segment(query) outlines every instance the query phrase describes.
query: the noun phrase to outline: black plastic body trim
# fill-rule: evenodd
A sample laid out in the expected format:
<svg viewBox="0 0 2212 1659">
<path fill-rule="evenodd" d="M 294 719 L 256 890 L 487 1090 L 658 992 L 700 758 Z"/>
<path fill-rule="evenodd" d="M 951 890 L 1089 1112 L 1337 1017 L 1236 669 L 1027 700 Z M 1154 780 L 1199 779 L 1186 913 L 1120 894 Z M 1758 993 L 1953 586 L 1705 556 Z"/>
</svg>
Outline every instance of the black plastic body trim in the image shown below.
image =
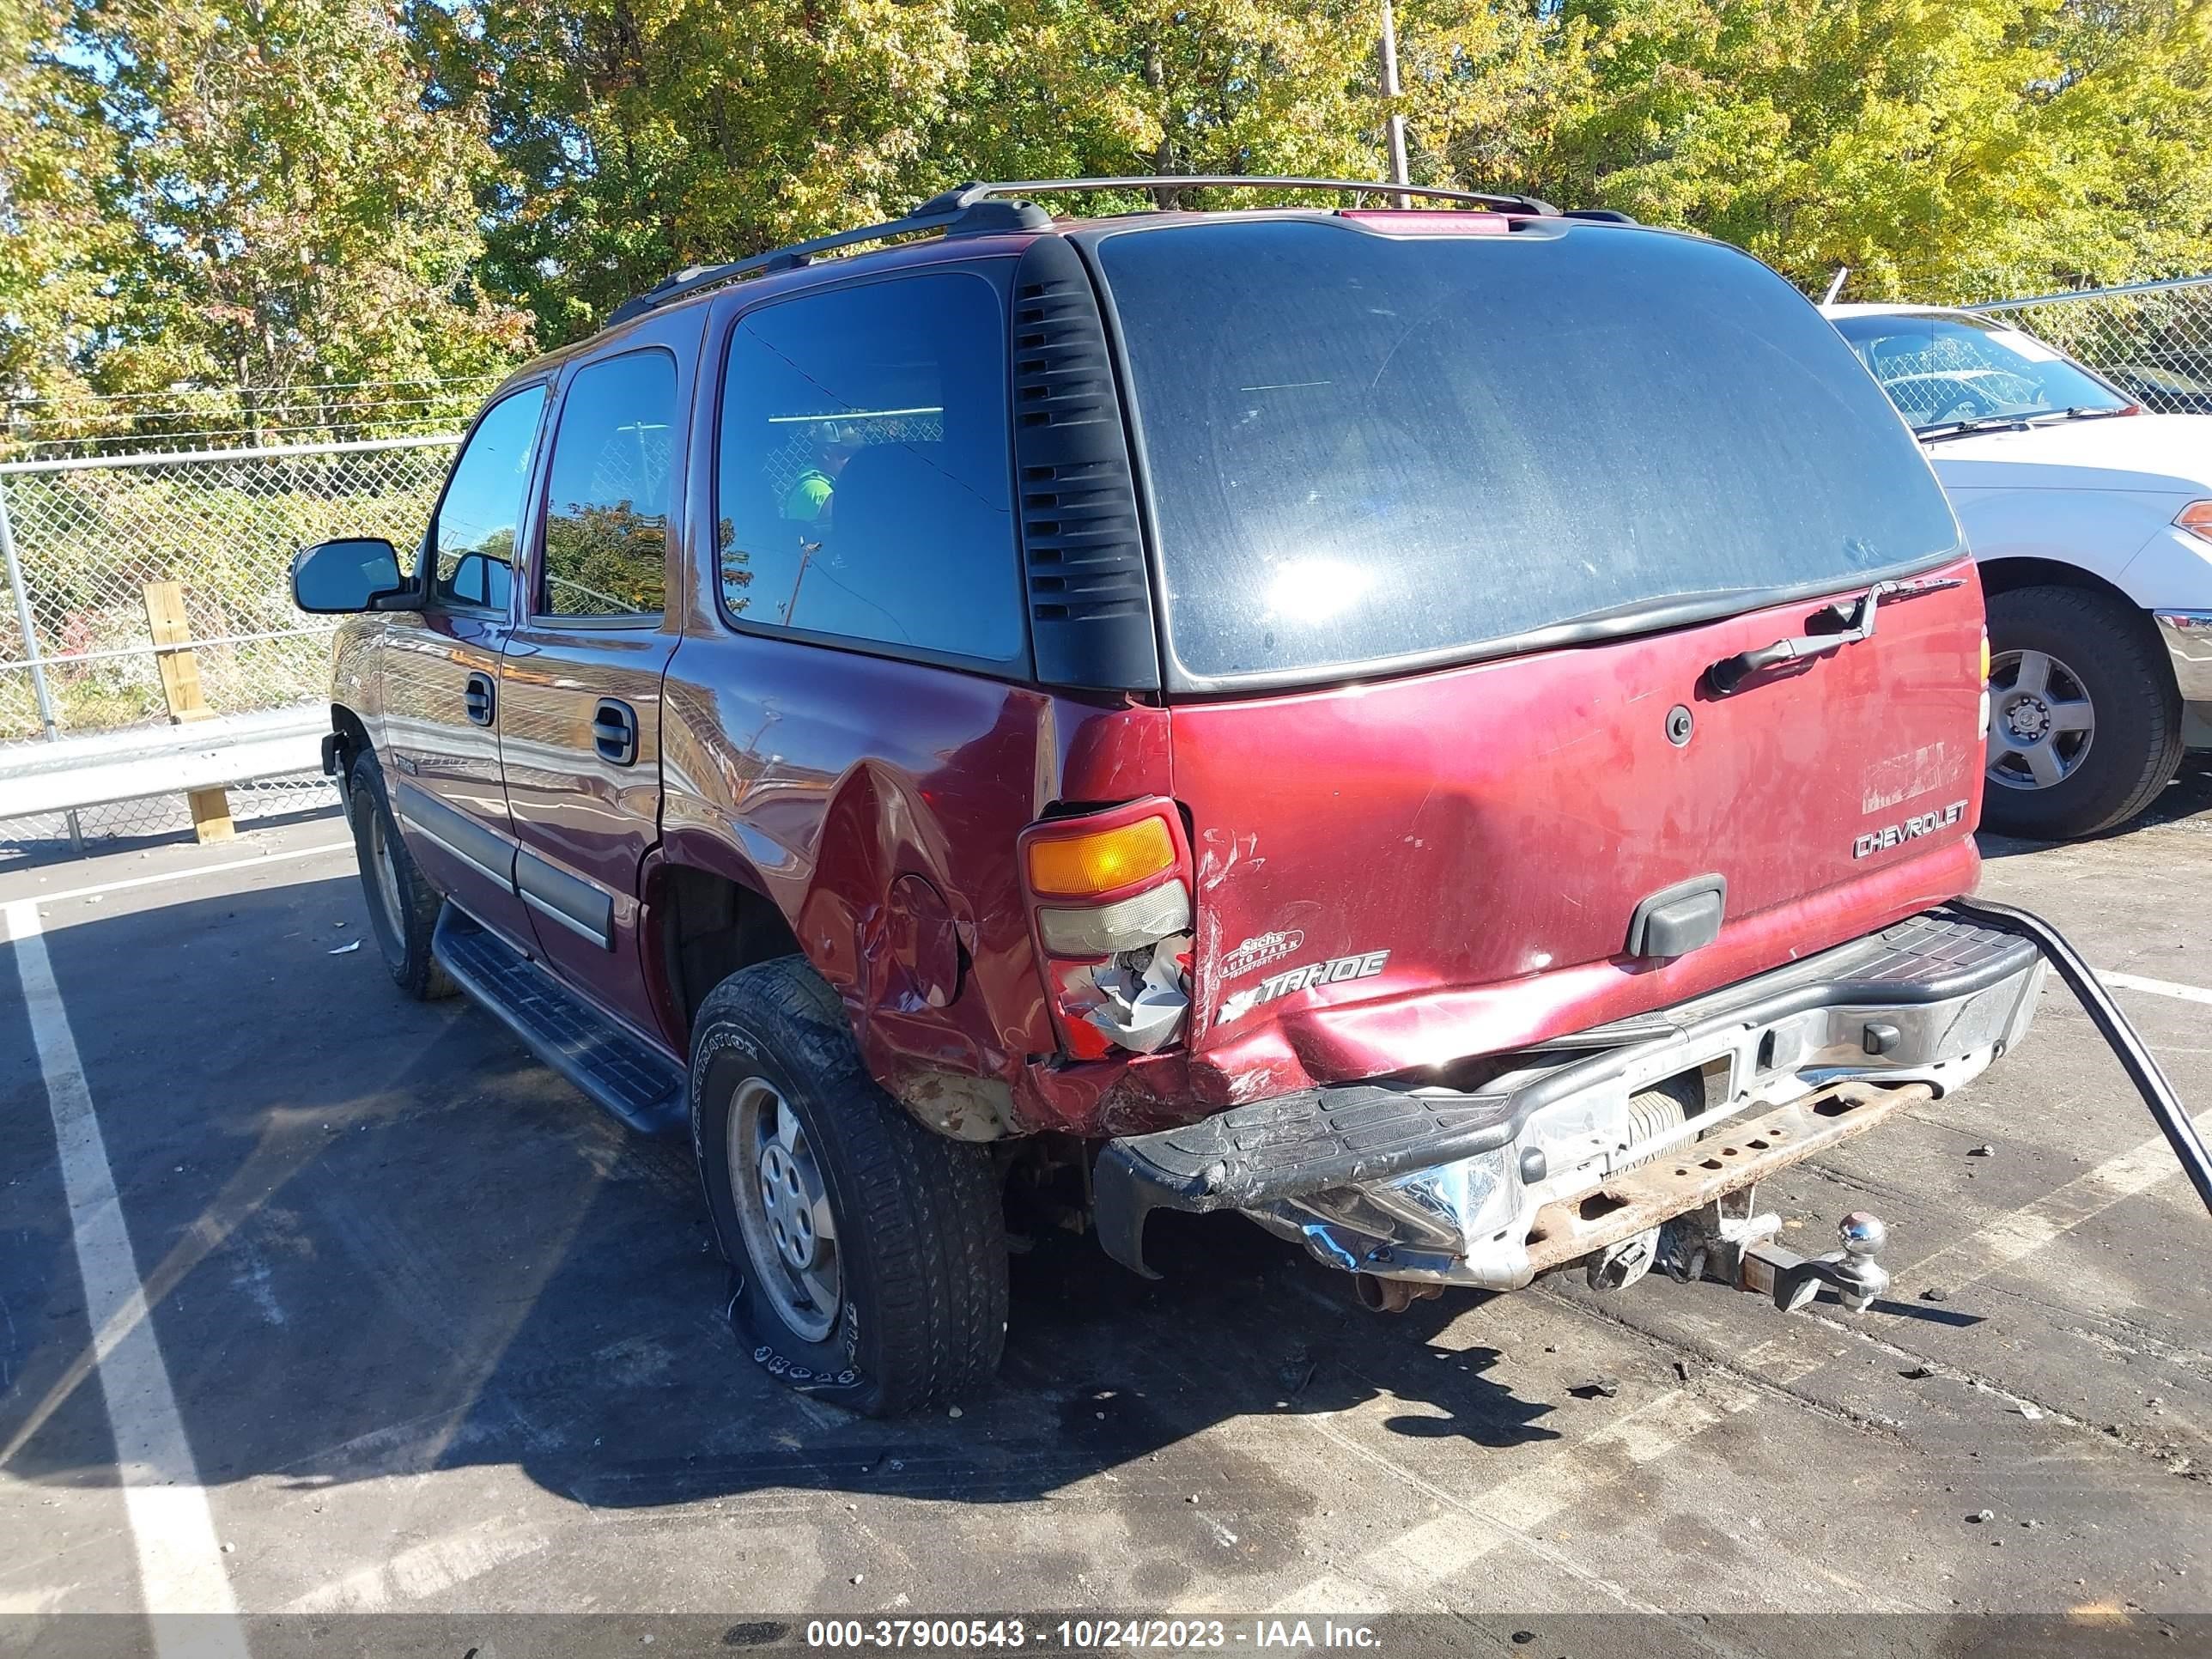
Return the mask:
<svg viewBox="0 0 2212 1659">
<path fill-rule="evenodd" d="M 613 905 L 611 895 L 587 882 L 562 871 L 526 848 L 518 849 L 515 862 L 515 890 L 529 908 L 605 950 L 614 949 Z"/>
<path fill-rule="evenodd" d="M 411 782 L 398 781 L 391 798 L 400 821 L 506 890 L 514 891 L 514 868 L 517 849 L 513 842 L 477 823 Z"/>
<path fill-rule="evenodd" d="M 1717 942 L 1724 920 L 1728 884 L 1724 874 L 1710 873 L 1696 876 L 1649 894 L 1638 902 L 1628 922 L 1626 948 L 1628 956 L 1671 958 Z"/>
<path fill-rule="evenodd" d="M 1017 262 L 1009 298 L 1011 404 L 1017 508 L 1035 671 L 1041 684 L 1142 691 L 1158 690 L 1160 676 L 1148 567 L 1118 380 L 1093 282 L 1080 254 L 1065 238 L 1054 234 L 1035 240 Z"/>
</svg>

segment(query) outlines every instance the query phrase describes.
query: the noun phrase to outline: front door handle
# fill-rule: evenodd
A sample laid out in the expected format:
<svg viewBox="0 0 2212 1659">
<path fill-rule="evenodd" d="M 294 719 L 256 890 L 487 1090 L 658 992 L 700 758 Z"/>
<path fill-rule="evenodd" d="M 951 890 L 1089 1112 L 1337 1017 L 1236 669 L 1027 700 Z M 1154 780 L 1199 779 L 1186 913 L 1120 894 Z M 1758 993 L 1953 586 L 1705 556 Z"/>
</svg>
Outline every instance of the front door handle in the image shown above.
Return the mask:
<svg viewBox="0 0 2212 1659">
<path fill-rule="evenodd" d="M 480 726 L 489 727 L 494 722 L 495 709 L 495 686 L 490 677 L 483 673 L 472 672 L 466 678 L 463 702 L 468 720 Z"/>
<path fill-rule="evenodd" d="M 629 766 L 637 759 L 639 722 L 635 710 L 625 702 L 610 698 L 599 701 L 591 728 L 595 750 L 599 757 L 617 766 Z"/>
</svg>

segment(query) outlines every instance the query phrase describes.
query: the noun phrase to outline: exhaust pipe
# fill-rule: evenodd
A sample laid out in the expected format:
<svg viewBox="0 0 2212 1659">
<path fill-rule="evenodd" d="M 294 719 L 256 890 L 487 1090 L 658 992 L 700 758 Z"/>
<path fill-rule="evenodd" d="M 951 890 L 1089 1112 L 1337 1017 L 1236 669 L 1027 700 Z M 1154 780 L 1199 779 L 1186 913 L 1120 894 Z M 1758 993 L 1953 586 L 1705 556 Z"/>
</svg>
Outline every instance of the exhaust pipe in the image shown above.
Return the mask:
<svg viewBox="0 0 2212 1659">
<path fill-rule="evenodd" d="M 1419 1282 L 1382 1278 L 1366 1273 L 1354 1273 L 1355 1296 L 1362 1306 L 1372 1313 L 1402 1313 L 1416 1300 L 1436 1298 L 1441 1295 L 1443 1285 L 1434 1282 Z"/>
</svg>

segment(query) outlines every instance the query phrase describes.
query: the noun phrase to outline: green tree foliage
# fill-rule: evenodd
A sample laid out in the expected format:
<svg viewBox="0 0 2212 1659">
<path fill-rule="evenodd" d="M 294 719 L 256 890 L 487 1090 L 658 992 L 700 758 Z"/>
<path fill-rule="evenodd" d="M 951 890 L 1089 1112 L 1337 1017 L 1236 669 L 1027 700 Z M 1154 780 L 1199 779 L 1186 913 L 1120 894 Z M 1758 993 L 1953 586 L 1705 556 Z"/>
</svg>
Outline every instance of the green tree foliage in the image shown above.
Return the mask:
<svg viewBox="0 0 2212 1659">
<path fill-rule="evenodd" d="M 1410 35 L 1409 112 L 1433 167 L 1583 204 L 1601 204 L 1737 242 L 1808 283 L 1848 264 L 1857 296 L 1957 300 L 2212 269 L 2212 111 L 2206 103 L 2208 10 L 2201 0 L 1569 0 L 1526 14 L 1441 0 L 1418 0 Z"/>
<path fill-rule="evenodd" d="M 548 341 L 588 331 L 611 305 L 686 264 L 718 261 L 904 210 L 949 183 L 972 177 L 1370 168 L 1377 112 L 1370 95 L 1373 17 L 1366 0 L 1295 7 L 1267 0 L 1112 0 L 1100 6 L 1068 0 L 489 0 L 471 10 L 417 9 L 416 26 L 441 88 L 487 88 L 495 140 L 509 174 L 485 195 L 496 279 L 529 299 Z"/>
<path fill-rule="evenodd" d="M 67 8 L 41 0 L 0 117 L 30 141 L 4 159 L 10 209 L 37 228 L 34 240 L 11 242 L 0 269 L 0 351 L 12 379 L 64 399 L 34 431 L 57 436 L 56 413 L 92 420 L 101 404 L 71 394 L 178 388 L 169 427 L 234 427 L 263 436 L 343 426 L 366 382 L 391 419 L 454 410 L 405 404 L 407 383 L 450 380 L 501 367 L 528 343 L 525 319 L 482 295 L 473 276 L 482 242 L 471 190 L 497 170 L 476 99 L 432 107 L 403 21 L 378 0 L 77 0 Z M 137 412 L 165 406 L 157 399 L 121 405 Z"/>
<path fill-rule="evenodd" d="M 0 40 L 24 65 L 1 89 L 0 368 L 28 388 L 221 384 L 301 389 L 240 398 L 237 417 L 271 431 L 324 417 L 312 404 L 324 382 L 467 375 L 590 331 L 616 303 L 676 270 L 899 212 L 963 177 L 1382 170 L 1374 0 L 411 0 L 396 15 L 375 0 L 16 0 Z M 1399 0 L 1405 94 L 1418 179 L 1528 191 L 1736 240 L 1810 286 L 1849 264 L 1856 295 L 1953 300 L 2212 270 L 2212 0 Z"/>
</svg>

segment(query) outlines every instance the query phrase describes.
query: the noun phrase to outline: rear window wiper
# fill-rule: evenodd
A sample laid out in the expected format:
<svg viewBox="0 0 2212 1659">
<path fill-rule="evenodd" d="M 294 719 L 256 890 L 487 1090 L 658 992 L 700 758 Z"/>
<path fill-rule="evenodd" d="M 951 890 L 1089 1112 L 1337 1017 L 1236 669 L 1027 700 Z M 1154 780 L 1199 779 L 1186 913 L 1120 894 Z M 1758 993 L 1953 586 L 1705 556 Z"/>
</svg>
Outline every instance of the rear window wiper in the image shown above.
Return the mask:
<svg viewBox="0 0 2212 1659">
<path fill-rule="evenodd" d="M 1727 696 L 1740 690 L 1749 677 L 1760 671 L 1826 654 L 1874 635 L 1877 605 L 1884 599 L 1906 598 L 1963 586 L 1963 577 L 1888 580 L 1877 583 L 1854 599 L 1833 601 L 1825 611 L 1843 624 L 1839 631 L 1781 639 L 1768 646 L 1741 653 L 1711 664 L 1706 672 L 1716 696 Z"/>
</svg>

